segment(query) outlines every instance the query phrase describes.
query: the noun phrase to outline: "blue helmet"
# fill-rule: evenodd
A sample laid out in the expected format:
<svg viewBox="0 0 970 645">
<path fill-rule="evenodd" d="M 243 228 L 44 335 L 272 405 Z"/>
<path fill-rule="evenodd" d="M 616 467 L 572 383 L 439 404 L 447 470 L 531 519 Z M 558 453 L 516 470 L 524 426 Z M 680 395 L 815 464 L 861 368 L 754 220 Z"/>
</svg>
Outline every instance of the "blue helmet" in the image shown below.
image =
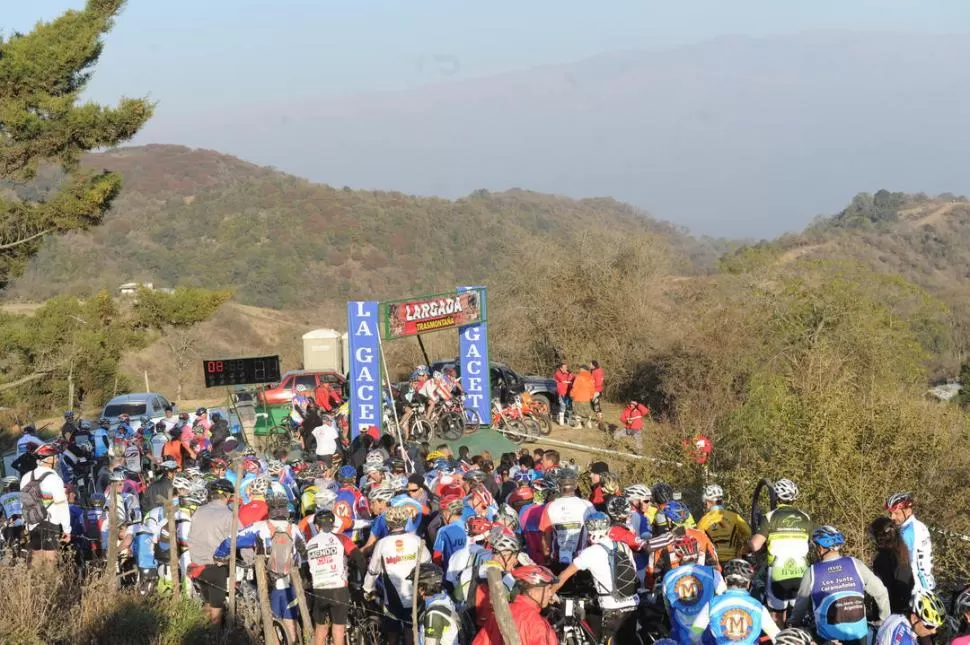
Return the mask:
<svg viewBox="0 0 970 645">
<path fill-rule="evenodd" d="M 434 461 L 433 465 L 433 469 L 443 473 L 452 473 L 454 469 L 450 460 L 446 458 L 439 458 Z"/>
<path fill-rule="evenodd" d="M 843 545 L 845 541 L 843 534 L 836 528 L 829 525 L 825 525 L 814 530 L 812 534 L 812 542 L 820 547 L 830 549 Z"/>
<path fill-rule="evenodd" d="M 74 411 L 72 410 L 68 410 L 64 412 L 64 418 L 67 419 L 72 419 L 74 416 Z"/>
<path fill-rule="evenodd" d="M 664 506 L 663 510 L 665 517 L 675 525 L 682 525 L 686 523 L 690 516 L 690 512 L 686 505 L 679 501 L 674 500 L 669 502 Z"/>
<path fill-rule="evenodd" d="M 356 467 L 349 465 L 343 465 L 338 471 L 337 476 L 338 480 L 346 480 L 348 479 L 352 481 L 356 480 L 357 474 Z"/>
<path fill-rule="evenodd" d="M 520 485 L 527 485 L 531 484 L 532 479 L 529 470 L 519 470 L 513 475 L 512 480 L 516 483 Z"/>
</svg>

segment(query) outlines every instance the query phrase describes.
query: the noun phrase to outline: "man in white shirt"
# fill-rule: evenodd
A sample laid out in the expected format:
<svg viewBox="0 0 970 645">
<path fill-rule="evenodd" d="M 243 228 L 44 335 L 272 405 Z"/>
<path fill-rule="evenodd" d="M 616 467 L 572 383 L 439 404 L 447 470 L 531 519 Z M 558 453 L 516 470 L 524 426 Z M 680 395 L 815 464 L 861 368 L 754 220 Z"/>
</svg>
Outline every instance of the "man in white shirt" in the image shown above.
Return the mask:
<svg viewBox="0 0 970 645">
<path fill-rule="evenodd" d="M 318 461 L 323 462 L 327 468 L 332 468 L 333 456 L 336 452 L 338 448 L 337 442 L 340 436 L 339 431 L 332 418 L 325 415 L 322 419 L 322 423 L 311 431 L 316 441 L 316 449 L 315 453 Z"/>
<path fill-rule="evenodd" d="M 539 527 L 543 534 L 543 547 L 553 572 L 560 572 L 572 563 L 574 556 L 585 544 L 584 523 L 588 517 L 595 509 L 591 502 L 575 495 L 578 479 L 574 472 L 564 469 L 558 481 L 562 496 L 545 505 Z"/>
<path fill-rule="evenodd" d="M 55 443 L 40 445 L 33 453 L 38 462 L 36 468 L 22 477 L 20 487 L 25 520 L 29 536 L 32 567 L 41 564 L 55 564 L 60 546 L 70 542 L 71 535 L 70 512 L 63 481 L 56 471 L 57 463 L 61 450 Z M 31 521 L 31 503 L 24 494 L 26 486 L 34 481 L 38 481 L 40 489 L 40 511 L 34 519 L 39 521 Z"/>
</svg>

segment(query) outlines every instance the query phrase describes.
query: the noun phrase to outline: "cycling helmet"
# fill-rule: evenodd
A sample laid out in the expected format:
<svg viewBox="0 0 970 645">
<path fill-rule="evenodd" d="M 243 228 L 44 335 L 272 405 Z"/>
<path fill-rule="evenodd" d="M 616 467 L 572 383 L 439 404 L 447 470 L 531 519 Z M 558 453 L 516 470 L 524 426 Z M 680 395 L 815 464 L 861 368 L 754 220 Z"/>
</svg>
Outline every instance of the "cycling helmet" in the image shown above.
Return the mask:
<svg viewBox="0 0 970 645">
<path fill-rule="evenodd" d="M 306 386 L 302 384 L 298 384 L 296 387 L 296 391 L 301 393 L 306 391 L 307 390 Z"/>
<path fill-rule="evenodd" d="M 453 516 L 462 514 L 464 506 L 464 498 L 457 496 L 449 496 L 440 500 L 439 507 L 442 511 L 446 512 Z"/>
<path fill-rule="evenodd" d="M 260 497 L 264 497 L 269 489 L 270 485 L 269 479 L 264 476 L 257 476 L 249 481 L 247 488 L 247 495 L 251 497 L 255 496 Z"/>
<path fill-rule="evenodd" d="M 643 501 L 648 501 L 652 499 L 652 491 L 646 486 L 642 484 L 636 484 L 628 486 L 624 490 L 624 495 L 630 502 Z"/>
<path fill-rule="evenodd" d="M 172 485 L 174 489 L 181 490 L 189 490 L 193 485 L 192 481 L 188 478 L 182 475 L 176 475 L 172 481 Z"/>
<path fill-rule="evenodd" d="M 147 416 L 141 416 L 139 419 L 141 426 L 146 428 L 150 426 L 151 424 L 151 418 Z"/>
<path fill-rule="evenodd" d="M 601 512 L 596 511 L 589 514 L 585 521 L 585 528 L 589 534 L 604 533 L 608 531 L 611 525 L 610 519 L 608 515 Z"/>
<path fill-rule="evenodd" d="M 525 486 L 531 484 L 532 479 L 528 470 L 518 470 L 511 476 L 511 480 L 517 484 L 521 486 Z"/>
<path fill-rule="evenodd" d="M 697 561 L 699 557 L 699 545 L 697 540 L 688 534 L 677 539 L 672 546 L 672 552 L 679 560 L 680 564 L 683 564 Z"/>
<path fill-rule="evenodd" d="M 110 471 L 109 476 L 109 481 L 113 483 L 120 482 L 125 482 L 126 478 L 124 470 L 120 469 L 115 469 Z"/>
<path fill-rule="evenodd" d="M 393 476 L 389 478 L 390 487 L 396 491 L 401 490 L 407 489 L 408 479 L 406 475 L 399 475 L 397 476 Z"/>
<path fill-rule="evenodd" d="M 186 421 L 188 421 L 190 415 L 186 412 L 180 412 L 178 416 L 179 420 Z"/>
<path fill-rule="evenodd" d="M 75 414 L 73 410 L 66 410 L 63 415 L 65 419 L 73 419 L 73 418 Z"/>
<path fill-rule="evenodd" d="M 556 477 L 559 490 L 563 493 L 567 494 L 575 491 L 578 484 L 578 477 L 576 473 L 568 469 L 561 469 Z"/>
<path fill-rule="evenodd" d="M 314 516 L 314 524 L 323 532 L 331 532 L 335 523 L 335 517 L 331 509 L 321 509 L 316 512 Z"/>
<path fill-rule="evenodd" d="M 222 478 L 208 484 L 208 489 L 211 494 L 217 494 L 230 495 L 234 494 L 234 485 L 226 479 Z"/>
<path fill-rule="evenodd" d="M 224 459 L 217 457 L 210 459 L 210 467 L 214 469 L 224 469 L 228 468 L 228 463 Z"/>
<path fill-rule="evenodd" d="M 723 500 L 724 494 L 722 487 L 718 485 L 709 485 L 704 490 L 702 494 L 702 501 L 714 501 Z"/>
<path fill-rule="evenodd" d="M 811 537 L 813 543 L 820 547 L 828 549 L 836 548 L 843 545 L 845 541 L 844 535 L 835 527 L 829 525 L 825 525 L 814 530 Z"/>
<path fill-rule="evenodd" d="M 331 507 L 337 499 L 337 494 L 328 489 L 317 490 L 314 496 L 314 502 L 317 509 L 321 509 Z"/>
<path fill-rule="evenodd" d="M 474 516 L 467 519 L 465 523 L 466 532 L 471 542 L 480 542 L 486 539 L 488 533 L 492 527 L 492 523 L 485 518 L 478 516 Z"/>
<path fill-rule="evenodd" d="M 349 465 L 344 465 L 338 470 L 337 475 L 337 479 L 342 482 L 347 481 L 355 482 L 357 475 L 357 471 L 353 466 Z"/>
<path fill-rule="evenodd" d="M 102 493 L 95 493 L 90 496 L 90 501 L 92 506 L 96 508 L 100 508 L 105 506 L 106 502 L 106 496 Z"/>
<path fill-rule="evenodd" d="M 513 507 L 507 504 L 500 505 L 496 514 L 494 522 L 497 524 L 501 524 L 509 528 L 515 532 L 518 532 L 520 525 L 518 512 Z"/>
<path fill-rule="evenodd" d="M 376 472 L 383 472 L 383 464 L 365 463 L 362 468 L 363 474 L 366 475 Z"/>
<path fill-rule="evenodd" d="M 463 478 L 464 480 L 472 483 L 473 484 L 483 484 L 486 478 L 486 474 L 482 471 L 477 469 L 473 469 L 464 473 Z"/>
<path fill-rule="evenodd" d="M 129 422 L 130 420 L 130 415 L 126 413 L 121 413 L 118 418 L 119 422 Z"/>
<path fill-rule="evenodd" d="M 368 452 L 365 459 L 365 464 L 376 464 L 382 467 L 385 461 L 385 457 L 383 452 L 379 450 L 373 450 Z"/>
<path fill-rule="evenodd" d="M 514 508 L 519 508 L 523 505 L 533 502 L 535 497 L 534 491 L 529 486 L 521 486 L 511 493 L 510 493 L 506 499 L 507 504 L 508 504 Z"/>
<path fill-rule="evenodd" d="M 179 496 L 184 504 L 191 506 L 199 506 L 206 503 L 208 499 L 208 491 L 204 485 L 196 485 L 189 490 L 187 494 Z"/>
<path fill-rule="evenodd" d="M 441 473 L 447 473 L 449 474 L 454 472 L 454 468 L 450 460 L 443 457 L 436 460 L 433 464 L 433 469 Z"/>
<path fill-rule="evenodd" d="M 397 470 L 405 470 L 405 461 L 400 458 L 392 458 L 387 461 L 388 466 L 392 471 Z"/>
<path fill-rule="evenodd" d="M 958 619 L 970 611 L 970 587 L 967 587 L 955 598 L 953 606 L 953 613 Z"/>
<path fill-rule="evenodd" d="M 475 505 L 492 506 L 494 503 L 494 499 L 489 491 L 483 486 L 478 486 L 471 490 L 469 495 L 473 508 Z"/>
<path fill-rule="evenodd" d="M 440 380 L 443 376 L 442 372 L 438 371 L 436 371 L 432 373 L 432 378 L 435 380 Z"/>
<path fill-rule="evenodd" d="M 8 476 L 3 478 L 2 484 L 5 489 L 14 484 L 18 484 L 20 482 L 20 478 L 13 476 Z"/>
<path fill-rule="evenodd" d="M 529 566 L 518 567 L 510 572 L 512 576 L 521 586 L 526 587 L 544 586 L 556 583 L 559 579 L 548 569 L 540 565 L 527 565 Z"/>
<path fill-rule="evenodd" d="M 201 469 L 197 467 L 188 467 L 183 469 L 182 474 L 192 479 L 198 479 L 202 477 Z"/>
<path fill-rule="evenodd" d="M 394 496 L 394 490 L 388 487 L 378 487 L 371 490 L 368 495 L 368 499 L 371 501 L 380 501 L 389 502 Z"/>
<path fill-rule="evenodd" d="M 799 493 L 797 485 L 789 479 L 780 479 L 772 485 L 773 490 L 778 500 L 784 503 L 792 502 L 798 499 Z"/>
<path fill-rule="evenodd" d="M 267 465 L 267 471 L 270 475 L 275 476 L 279 476 L 283 471 L 284 466 L 282 462 L 274 459 L 269 461 Z"/>
<path fill-rule="evenodd" d="M 747 587 L 750 583 L 754 575 L 754 571 L 752 565 L 744 559 L 732 559 L 723 566 L 722 574 L 727 584 L 738 587 Z"/>
<path fill-rule="evenodd" d="M 619 495 L 609 499 L 606 504 L 606 513 L 613 522 L 624 522 L 631 516 L 630 502 L 625 496 Z"/>
<path fill-rule="evenodd" d="M 773 645 L 813 645 L 813 639 L 807 631 L 799 628 L 788 628 L 780 631 L 775 637 Z"/>
<path fill-rule="evenodd" d="M 444 574 L 442 569 L 434 563 L 429 562 L 420 564 L 412 570 L 407 579 L 413 581 L 417 575 L 417 583 L 418 587 L 423 589 L 424 593 L 429 596 L 440 593 Z"/>
<path fill-rule="evenodd" d="M 62 448 L 59 442 L 55 441 L 51 441 L 40 445 L 33 450 L 33 455 L 38 458 L 45 458 L 62 454 Z"/>
<path fill-rule="evenodd" d="M 519 553 L 521 546 L 518 537 L 512 529 L 504 526 L 493 526 L 488 533 L 487 541 L 493 553 Z"/>
<path fill-rule="evenodd" d="M 260 473 L 261 467 L 259 461 L 251 457 L 247 457 L 243 463 L 243 470 L 245 473 L 256 474 Z"/>
<path fill-rule="evenodd" d="M 433 463 L 439 459 L 446 458 L 446 454 L 439 450 L 432 450 L 425 458 L 425 463 Z"/>
<path fill-rule="evenodd" d="M 658 504 L 662 505 L 674 500 L 674 492 L 672 486 L 664 482 L 658 482 L 651 490 L 653 500 Z"/>
<path fill-rule="evenodd" d="M 91 430 L 92 425 L 90 421 L 82 419 L 79 423 L 79 429 L 84 430 Z"/>
<path fill-rule="evenodd" d="M 913 613 L 915 613 L 926 626 L 933 628 L 937 628 L 942 626 L 946 616 L 946 612 L 944 604 L 935 593 L 921 589 L 919 589 L 913 593 L 911 604 Z"/>
<path fill-rule="evenodd" d="M 664 515 L 670 522 L 677 526 L 683 526 L 688 522 L 690 515 L 689 509 L 681 501 L 669 501 L 664 508 Z"/>
<path fill-rule="evenodd" d="M 164 460 L 158 465 L 162 471 L 175 471 L 179 469 L 178 463 L 173 460 Z"/>
<path fill-rule="evenodd" d="M 99 420 L 99 425 L 104 426 L 110 426 L 110 420 L 106 417 L 102 416 Z"/>
<path fill-rule="evenodd" d="M 195 413 L 198 416 L 205 414 L 207 414 L 207 408 L 203 407 L 198 407 Z"/>
<path fill-rule="evenodd" d="M 615 474 L 607 472 L 600 475 L 600 486 L 602 491 L 605 496 L 616 495 L 620 494 L 621 490 L 620 482 L 618 478 Z"/>
<path fill-rule="evenodd" d="M 393 531 L 399 529 L 403 529 L 406 525 L 410 518 L 410 512 L 406 506 L 399 506 L 395 507 L 391 507 L 384 513 L 385 521 L 389 530 Z"/>
<path fill-rule="evenodd" d="M 908 508 L 912 508 L 913 504 L 913 497 L 912 493 L 906 492 L 898 492 L 889 496 L 886 503 L 886 509 L 890 511 Z"/>
</svg>

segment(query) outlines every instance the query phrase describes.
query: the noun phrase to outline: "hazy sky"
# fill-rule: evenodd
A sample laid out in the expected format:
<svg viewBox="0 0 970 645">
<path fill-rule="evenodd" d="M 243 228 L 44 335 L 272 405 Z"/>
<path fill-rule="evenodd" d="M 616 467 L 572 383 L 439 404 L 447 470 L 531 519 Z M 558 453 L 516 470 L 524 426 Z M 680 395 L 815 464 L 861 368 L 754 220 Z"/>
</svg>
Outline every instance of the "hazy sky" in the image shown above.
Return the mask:
<svg viewBox="0 0 970 645">
<path fill-rule="evenodd" d="M 762 35 L 817 29 L 848 29 L 964 32 L 970 28 L 970 3 L 965 0 L 689 0 L 612 0 L 600 3 L 583 0 L 546 0 L 473 2 L 458 0 L 271 0 L 130 0 L 111 35 L 89 93 L 101 101 L 122 95 L 150 95 L 160 102 L 157 121 L 179 118 L 197 108 L 231 107 L 235 101 L 263 102 L 372 90 L 395 89 L 456 78 L 479 76 L 551 63 L 570 62 L 599 53 L 630 49 L 655 49 L 695 42 L 725 34 Z M 52 19 L 67 9 L 83 7 L 83 0 L 0 0 L 0 30 L 28 30 L 38 19 Z"/>
</svg>

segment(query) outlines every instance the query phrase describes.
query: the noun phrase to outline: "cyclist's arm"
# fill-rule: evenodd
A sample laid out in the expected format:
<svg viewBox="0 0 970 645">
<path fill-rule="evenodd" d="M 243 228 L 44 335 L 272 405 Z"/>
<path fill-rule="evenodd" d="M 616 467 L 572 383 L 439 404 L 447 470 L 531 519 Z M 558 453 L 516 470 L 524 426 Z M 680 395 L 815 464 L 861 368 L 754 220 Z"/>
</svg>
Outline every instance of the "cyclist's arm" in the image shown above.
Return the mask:
<svg viewBox="0 0 970 645">
<path fill-rule="evenodd" d="M 555 593 L 565 585 L 567 581 L 577 573 L 580 569 L 574 562 L 567 567 L 558 577 L 558 582 L 552 586 L 553 593 Z"/>
<path fill-rule="evenodd" d="M 780 629 L 774 621 L 773 617 L 767 607 L 762 606 L 761 623 L 762 630 L 767 637 L 774 641 L 775 637 L 780 631 Z"/>
<path fill-rule="evenodd" d="M 789 625 L 796 626 L 802 626 L 806 617 L 811 611 L 812 607 L 811 594 L 813 583 L 813 572 L 810 567 L 803 576 L 789 620 Z"/>
<path fill-rule="evenodd" d="M 693 623 L 691 629 L 691 642 L 696 644 L 701 642 L 704 633 L 708 628 L 710 621 L 710 604 L 706 604 L 698 614 Z"/>
<path fill-rule="evenodd" d="M 878 620 L 883 621 L 890 615 L 891 611 L 888 591 L 883 582 L 864 564 L 856 559 L 856 565 L 862 579 L 865 593 L 872 597 L 878 608 Z"/>
<path fill-rule="evenodd" d="M 371 593 L 375 590 L 377 578 L 381 573 L 383 566 L 382 556 L 379 549 L 374 549 L 369 563 L 367 568 L 367 572 L 364 579 L 363 587 L 364 593 Z"/>
</svg>

